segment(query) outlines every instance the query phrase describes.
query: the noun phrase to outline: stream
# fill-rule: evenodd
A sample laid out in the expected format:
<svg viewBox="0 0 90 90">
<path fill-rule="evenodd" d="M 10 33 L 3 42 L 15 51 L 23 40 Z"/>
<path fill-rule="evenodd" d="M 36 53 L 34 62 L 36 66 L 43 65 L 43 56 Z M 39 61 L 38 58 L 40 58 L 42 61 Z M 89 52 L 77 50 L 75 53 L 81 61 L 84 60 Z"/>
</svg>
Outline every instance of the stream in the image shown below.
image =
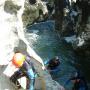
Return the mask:
<svg viewBox="0 0 90 90">
<path fill-rule="evenodd" d="M 76 58 L 73 51 L 72 47 L 61 40 L 60 39 L 55 31 L 50 29 L 47 29 L 43 27 L 43 30 L 38 29 L 38 28 L 36 29 L 34 25 L 33 29 L 28 28 L 27 33 L 26 31 L 25 35 L 27 39 L 30 43 L 30 46 L 35 50 L 38 55 L 40 55 L 43 60 L 44 61 L 48 60 L 54 57 L 54 56 L 58 56 L 61 62 L 60 69 L 58 72 L 54 73 L 52 73 L 52 78 L 58 82 L 66 88 L 68 88 L 65 90 L 71 90 L 71 88 L 73 84 L 71 82 L 66 85 L 65 84 L 68 79 L 75 73 L 76 69 L 73 64 L 76 59 Z M 38 27 L 40 28 L 39 24 Z"/>
</svg>

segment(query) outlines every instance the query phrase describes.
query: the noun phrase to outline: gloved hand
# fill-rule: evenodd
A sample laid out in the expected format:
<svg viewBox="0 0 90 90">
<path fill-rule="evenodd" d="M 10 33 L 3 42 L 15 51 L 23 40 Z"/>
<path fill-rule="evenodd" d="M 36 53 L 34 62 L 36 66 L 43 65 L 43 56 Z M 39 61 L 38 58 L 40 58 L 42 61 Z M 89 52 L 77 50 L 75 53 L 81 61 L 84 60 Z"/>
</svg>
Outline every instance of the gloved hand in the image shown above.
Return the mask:
<svg viewBox="0 0 90 90">
<path fill-rule="evenodd" d="M 43 64 L 42 69 L 45 70 L 46 70 L 46 68 Z"/>
</svg>

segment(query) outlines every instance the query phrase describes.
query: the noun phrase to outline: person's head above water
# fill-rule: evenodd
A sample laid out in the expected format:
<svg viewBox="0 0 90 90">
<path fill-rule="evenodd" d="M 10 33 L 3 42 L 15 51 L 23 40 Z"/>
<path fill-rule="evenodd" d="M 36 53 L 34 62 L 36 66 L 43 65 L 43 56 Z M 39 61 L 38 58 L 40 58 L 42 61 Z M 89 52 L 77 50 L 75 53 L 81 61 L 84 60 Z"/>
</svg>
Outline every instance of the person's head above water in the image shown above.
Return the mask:
<svg viewBox="0 0 90 90">
<path fill-rule="evenodd" d="M 53 57 L 55 58 L 50 59 L 49 64 L 50 67 L 53 67 L 51 66 L 55 67 L 59 65 L 60 65 L 60 61 L 58 56 Z"/>
<path fill-rule="evenodd" d="M 57 56 L 53 57 L 57 60 L 59 60 L 59 57 Z"/>
<path fill-rule="evenodd" d="M 56 56 L 49 61 L 57 62 L 60 62 L 59 58 L 60 57 Z"/>
</svg>

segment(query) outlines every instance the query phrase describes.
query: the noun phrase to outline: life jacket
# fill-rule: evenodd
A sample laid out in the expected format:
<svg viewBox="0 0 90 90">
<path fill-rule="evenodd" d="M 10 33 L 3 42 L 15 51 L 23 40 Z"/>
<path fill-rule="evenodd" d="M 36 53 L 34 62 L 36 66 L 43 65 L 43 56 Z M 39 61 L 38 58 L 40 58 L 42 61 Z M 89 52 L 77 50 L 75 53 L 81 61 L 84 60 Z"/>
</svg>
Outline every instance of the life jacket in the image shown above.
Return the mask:
<svg viewBox="0 0 90 90">
<path fill-rule="evenodd" d="M 14 64 L 17 68 L 21 67 L 26 59 L 25 55 L 24 55 L 21 53 L 15 53 L 12 59 L 12 60 L 13 66 Z"/>
</svg>

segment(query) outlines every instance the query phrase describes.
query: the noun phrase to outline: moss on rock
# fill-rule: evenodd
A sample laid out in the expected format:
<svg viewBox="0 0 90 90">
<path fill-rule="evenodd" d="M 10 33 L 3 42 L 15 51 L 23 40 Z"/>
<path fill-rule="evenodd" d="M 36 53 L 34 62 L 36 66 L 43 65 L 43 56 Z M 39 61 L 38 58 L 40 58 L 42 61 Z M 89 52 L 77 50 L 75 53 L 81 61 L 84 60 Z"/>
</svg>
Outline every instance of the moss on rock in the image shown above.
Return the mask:
<svg viewBox="0 0 90 90">
<path fill-rule="evenodd" d="M 17 14 L 17 12 L 21 7 L 22 6 L 15 5 L 12 1 L 8 0 L 6 1 L 5 2 L 4 9 L 7 13 L 14 14 L 12 13 Z"/>
<path fill-rule="evenodd" d="M 22 18 L 24 25 L 25 26 L 29 25 L 33 23 L 35 19 L 37 19 L 39 15 L 38 16 L 37 12 L 38 14 L 37 7 L 36 5 L 30 5 L 28 1 L 26 1 L 25 3 L 25 7 L 24 5 L 25 9 L 24 12 L 22 16 Z"/>
</svg>

